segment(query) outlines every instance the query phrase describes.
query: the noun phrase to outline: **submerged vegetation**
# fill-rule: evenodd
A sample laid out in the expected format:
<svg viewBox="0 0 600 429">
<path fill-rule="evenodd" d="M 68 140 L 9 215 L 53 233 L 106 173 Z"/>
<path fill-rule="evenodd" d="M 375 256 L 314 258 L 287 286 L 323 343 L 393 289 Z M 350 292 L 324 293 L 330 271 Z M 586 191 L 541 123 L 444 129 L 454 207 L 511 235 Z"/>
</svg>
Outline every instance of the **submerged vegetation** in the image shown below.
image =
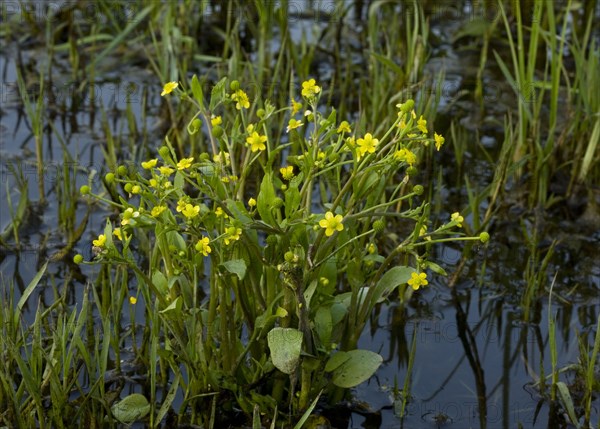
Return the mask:
<svg viewBox="0 0 600 429">
<path fill-rule="evenodd" d="M 3 199 L 0 230 L 0 262 L 35 257 L 27 281 L 3 268 L 0 321 L 0 427 L 117 427 L 120 423 L 164 427 L 320 427 L 331 409 L 342 404 L 367 418 L 378 415 L 357 404 L 353 388 L 375 378 L 380 391 L 389 390 L 395 425 L 441 424 L 460 420 L 444 407 L 414 411 L 420 389 L 414 381 L 427 372 L 418 335 L 421 323 L 437 320 L 441 302 L 455 311 L 457 336 L 473 375 L 471 425 L 497 423 L 489 411 L 498 385 L 505 389 L 502 418 L 507 427 L 525 423 L 588 428 L 598 426 L 600 325 L 599 274 L 591 253 L 600 241 L 600 62 L 598 2 L 479 1 L 448 5 L 430 1 L 237 2 L 233 1 L 104 2 L 68 3 L 56 9 L 38 2 L 22 3 L 0 22 L 0 39 L 11 49 L 3 55 L 4 75 L 14 74 L 3 110 L 16 110 L 15 123 L 2 123 L 2 154 Z M 508 406 L 509 372 L 520 356 L 528 378 L 520 382 L 538 402 L 528 423 Z M 502 383 L 486 388 L 485 349 L 478 336 L 496 329 L 502 341 Z M 381 348 L 361 340 L 369 329 L 373 339 L 382 315 L 394 318 L 391 338 Z M 376 376 L 391 360 L 386 351 L 404 368 L 385 384 Z M 563 260 L 580 258 L 573 270 Z M 527 337 L 532 328 L 536 349 Z M 477 307 L 476 323 L 468 316 Z"/>
</svg>

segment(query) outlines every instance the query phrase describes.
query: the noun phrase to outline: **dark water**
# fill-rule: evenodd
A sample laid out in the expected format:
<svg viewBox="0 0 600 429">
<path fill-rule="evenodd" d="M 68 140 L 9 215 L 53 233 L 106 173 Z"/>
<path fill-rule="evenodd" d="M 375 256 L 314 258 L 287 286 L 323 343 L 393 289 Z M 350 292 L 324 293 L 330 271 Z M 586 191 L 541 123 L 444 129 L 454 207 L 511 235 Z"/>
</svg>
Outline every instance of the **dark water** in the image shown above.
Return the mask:
<svg viewBox="0 0 600 429">
<path fill-rule="evenodd" d="M 354 390 L 354 402 L 327 413 L 335 427 L 362 428 L 434 427 L 471 428 L 553 427 L 564 424 L 564 418 L 543 399 L 537 386 L 542 366 L 546 376 L 551 371 L 547 317 L 557 317 L 558 367 L 578 363 L 578 335 L 592 334 L 600 309 L 599 231 L 574 219 L 547 215 L 541 220 L 509 206 L 492 225 L 492 241 L 487 248 L 474 248 L 455 285 L 449 288 L 447 277 L 434 276 L 429 287 L 416 294 L 406 308 L 392 302 L 377 309 L 360 342 L 360 346 L 381 353 L 385 362 L 373 378 Z M 96 78 L 93 98 L 89 86 L 81 91 L 68 78 L 66 61 L 53 79 L 56 99 L 48 108 L 54 128 L 44 133 L 44 177 L 47 205 L 35 204 L 39 198 L 34 142 L 19 99 L 15 66 L 18 48 L 11 44 L 0 55 L 2 82 L 0 133 L 0 232 L 12 221 L 6 197 L 10 197 L 15 208 L 19 199 L 18 176 L 10 167 L 21 167 L 32 205 L 20 231 L 20 250 L 0 248 L 0 269 L 4 279 L 13 279 L 20 290 L 29 282 L 43 261 L 66 244 L 58 224 L 58 186 L 65 178 L 64 147 L 74 159 L 70 177 L 76 190 L 87 182 L 90 171 L 98 172 L 91 183 L 100 187 L 99 178 L 107 169 L 101 150 L 106 133 L 100 118 L 105 114 L 111 133 L 130 149 L 132 134 L 125 115 L 129 107 L 136 120 L 138 129 L 149 147 L 157 147 L 163 136 L 155 130 L 160 118 L 160 83 L 144 68 L 119 64 L 116 58 L 106 58 L 116 66 Z M 454 50 L 455 46 L 443 38 L 456 23 L 431 28 L 440 39 L 426 68 L 431 71 L 446 70 L 439 115 L 442 122 L 456 114 L 457 93 L 470 86 L 478 59 Z M 535 246 L 543 257 L 553 239 L 560 240 L 543 276 L 546 290 L 554 280 L 552 304 L 548 306 L 548 292 L 537 295 L 527 322 L 520 304 L 526 285 L 523 279 L 531 254 L 521 229 L 539 228 L 539 239 Z M 49 304 L 53 301 L 50 279 L 58 284 L 75 270 L 78 274 L 68 295 L 71 306 L 81 302 L 82 288 L 88 275 L 93 280 L 95 268 L 78 268 L 67 262 L 50 264 L 48 281 L 37 291 L 42 303 Z M 449 160 L 441 183 L 435 182 L 444 200 L 462 208 L 466 203 L 461 181 Z M 458 120 L 484 147 L 498 151 L 501 137 L 497 126 L 478 131 L 469 126 L 472 104 L 462 103 Z M 506 83 L 490 74 L 486 103 L 500 124 L 503 113 L 512 108 L 505 94 Z M 90 243 L 104 228 L 104 212 L 95 210 L 75 251 L 91 259 Z M 473 181 L 489 181 L 493 165 L 476 153 L 467 152 L 464 169 Z M 461 263 L 462 246 L 438 246 L 436 258 L 451 276 Z M 400 420 L 401 390 L 407 376 L 408 356 L 415 335 L 416 351 L 411 387 L 404 418 Z M 19 53 L 36 68 L 44 62 L 43 49 L 25 48 Z M 292 28 L 299 33 L 315 23 L 298 20 Z M 598 424 L 600 404 L 597 396 L 593 404 L 593 423 Z M 142 305 L 135 308 L 139 323 L 144 324 Z M 572 371 L 562 378 L 569 383 L 576 383 Z M 84 204 L 80 202 L 79 222 L 83 216 Z M 139 386 L 131 385 L 129 391 L 138 391 Z M 534 263 L 534 269 L 540 269 L 541 261 Z M 142 105 L 149 114 L 143 119 Z M 453 158 L 449 146 L 446 158 Z M 133 156 L 145 157 L 134 151 Z M 35 81 L 30 88 L 35 92 Z"/>
</svg>

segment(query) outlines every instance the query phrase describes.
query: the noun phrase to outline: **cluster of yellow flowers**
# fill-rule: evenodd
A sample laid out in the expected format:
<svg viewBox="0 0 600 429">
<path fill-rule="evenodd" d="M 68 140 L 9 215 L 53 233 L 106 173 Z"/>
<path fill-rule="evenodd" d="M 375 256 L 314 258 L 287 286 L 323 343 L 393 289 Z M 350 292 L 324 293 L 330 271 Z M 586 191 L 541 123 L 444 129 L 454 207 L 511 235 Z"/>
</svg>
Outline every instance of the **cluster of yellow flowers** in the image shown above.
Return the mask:
<svg viewBox="0 0 600 429">
<path fill-rule="evenodd" d="M 121 241 L 129 239 L 125 230 L 134 227 L 141 218 L 155 222 L 163 218 L 165 212 L 171 214 L 168 205 L 163 197 L 172 191 L 173 184 L 169 178 L 172 174 L 194 176 L 195 157 L 187 157 L 167 165 L 158 165 L 158 157 L 141 162 L 141 167 L 153 176 L 146 182 L 160 198 L 149 211 L 151 218 L 144 217 L 144 208 L 127 207 L 121 214 L 120 228 L 115 228 L 112 233 Z M 434 132 L 433 139 L 427 137 L 429 133 L 426 120 L 422 115 L 418 117 L 414 110 L 414 101 L 410 100 L 398 105 L 397 134 L 401 143 L 396 143 L 392 157 L 395 161 L 404 163 L 410 167 L 417 163 L 417 153 L 410 144 L 405 144 L 404 136 L 423 142 L 434 142 L 436 149 L 440 150 L 445 141 L 444 137 Z M 304 110 L 303 119 L 294 118 L 304 107 L 303 102 L 292 99 L 289 108 L 291 115 L 286 128 L 287 133 L 300 128 L 307 122 L 313 122 L 320 116 L 316 109 L 322 89 L 313 78 L 302 83 L 301 96 L 312 110 Z M 380 146 L 380 140 L 368 131 L 361 137 L 354 135 L 350 122 L 343 120 L 334 128 L 339 137 L 340 146 L 352 152 L 357 161 L 376 153 Z M 220 239 L 227 247 L 240 239 L 243 230 L 230 218 L 220 205 L 212 211 L 220 223 L 221 235 L 212 239 L 207 235 L 200 235 L 194 246 L 195 250 L 205 257 L 210 256 L 213 250 L 210 246 Z M 175 211 L 182 215 L 187 228 L 197 228 L 209 211 L 204 204 L 184 194 L 177 201 Z M 328 210 L 314 227 L 327 237 L 332 237 L 335 233 L 344 231 L 344 216 Z M 253 153 L 266 150 L 270 143 L 267 135 L 261 133 L 256 124 L 249 123 L 245 128 L 245 145 Z M 239 82 L 235 81 L 230 84 L 232 92 L 227 97 L 237 110 L 249 109 L 251 103 L 247 93 L 239 88 Z M 220 151 L 212 154 L 213 165 L 221 171 L 233 165 L 229 152 Z M 413 272 L 407 284 L 415 290 L 428 284 L 426 272 Z M 284 165 L 279 170 L 282 180 L 289 182 L 297 176 L 302 176 L 302 166 L 296 174 L 293 165 Z M 223 133 L 221 116 L 211 114 L 209 120 L 213 135 L 219 138 Z M 318 147 L 311 155 L 316 157 L 314 165 L 318 168 L 325 166 L 328 155 Z M 125 188 L 131 195 L 145 195 L 143 183 L 128 183 Z M 164 85 L 161 96 L 169 95 L 179 87 L 179 82 L 172 81 Z M 93 242 L 94 247 L 101 250 L 107 246 L 107 237 L 102 233 Z M 251 216 L 261 211 L 261 205 L 256 211 L 257 199 L 251 198 L 246 202 Z M 457 212 L 451 215 L 452 226 L 462 227 L 463 217 Z M 222 183 L 236 182 L 239 178 L 232 174 L 221 176 Z M 202 123 L 198 117 L 191 122 L 194 133 L 200 129 Z M 419 234 L 426 240 L 432 240 L 427 233 L 427 226 L 423 225 Z M 373 242 L 366 247 L 369 254 L 377 253 L 377 248 Z M 285 190 L 292 184 L 284 182 L 281 189 Z M 203 154 L 198 162 L 209 159 Z M 300 154 L 297 159 L 302 159 L 309 154 Z M 130 297 L 130 303 L 135 304 L 135 297 Z M 388 139 L 386 134 L 382 140 Z"/>
</svg>

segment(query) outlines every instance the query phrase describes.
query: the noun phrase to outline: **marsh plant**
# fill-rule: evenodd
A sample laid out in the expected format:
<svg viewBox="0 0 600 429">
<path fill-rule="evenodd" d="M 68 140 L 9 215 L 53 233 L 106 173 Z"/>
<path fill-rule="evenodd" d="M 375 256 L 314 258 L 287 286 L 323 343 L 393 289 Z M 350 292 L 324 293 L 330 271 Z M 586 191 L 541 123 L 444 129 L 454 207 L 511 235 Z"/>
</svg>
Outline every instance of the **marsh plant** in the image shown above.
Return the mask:
<svg viewBox="0 0 600 429">
<path fill-rule="evenodd" d="M 374 351 L 357 349 L 358 339 L 374 307 L 394 293 L 404 302 L 428 282 L 428 272 L 442 270 L 423 255 L 433 243 L 449 240 L 487 240 L 489 236 L 466 237 L 461 234 L 463 217 L 457 212 L 444 224 L 429 232 L 429 203 L 422 200 L 423 186 L 413 183 L 418 163 L 428 150 L 441 150 L 445 138 L 430 131 L 425 118 L 415 112 L 412 99 L 397 105 L 397 116 L 392 126 L 379 136 L 353 127 L 348 121 L 337 119 L 335 109 L 320 109 L 321 87 L 312 79 L 302 83 L 301 96 L 278 108 L 265 101 L 251 100 L 237 81 L 220 80 L 206 101 L 200 83 L 194 75 L 189 90 L 176 81 L 165 84 L 162 95 L 189 105 L 188 134 L 206 133 L 209 151 L 195 156 L 179 156 L 167 137 L 156 158 L 147 159 L 137 169 L 121 166 L 104 178 L 115 200 L 93 193 L 87 185 L 81 192 L 111 205 L 117 212 L 94 242 L 94 263 L 134 273 L 136 281 L 130 300 L 131 305 L 145 304 L 145 314 L 152 331 L 148 344 L 137 345 L 138 352 L 159 348 L 156 373 L 149 378 L 170 377 L 168 384 L 181 386 L 184 397 L 178 416 L 187 421 L 212 401 L 231 402 L 250 415 L 256 403 L 262 411 L 290 407 L 292 413 L 303 412 L 323 391 L 331 399 L 340 399 L 346 390 L 367 380 L 383 361 Z M 391 224 L 407 233 L 386 251 L 378 243 Z M 288 121 L 285 134 L 271 125 L 283 116 Z M 152 387 L 151 405 L 157 399 Z"/>
</svg>

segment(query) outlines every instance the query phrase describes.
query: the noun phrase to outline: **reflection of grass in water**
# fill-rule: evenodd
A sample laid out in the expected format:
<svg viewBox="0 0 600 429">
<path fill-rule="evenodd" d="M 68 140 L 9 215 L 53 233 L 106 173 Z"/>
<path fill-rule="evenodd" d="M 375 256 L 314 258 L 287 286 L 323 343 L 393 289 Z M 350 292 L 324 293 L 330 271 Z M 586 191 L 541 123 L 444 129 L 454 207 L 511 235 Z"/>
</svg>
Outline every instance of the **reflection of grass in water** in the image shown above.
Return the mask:
<svg viewBox="0 0 600 429">
<path fill-rule="evenodd" d="M 568 417 L 571 423 L 576 427 L 590 427 L 590 422 L 592 410 L 592 400 L 598 393 L 600 385 L 598 378 L 598 355 L 600 348 L 600 317 L 599 315 L 593 340 L 592 351 L 589 347 L 588 335 L 580 335 L 578 332 L 579 353 L 578 363 L 559 368 L 558 361 L 558 347 L 556 339 L 556 315 L 550 314 L 552 307 L 552 291 L 556 275 L 551 286 L 548 302 L 548 331 L 549 347 L 551 358 L 551 374 L 547 377 L 551 378 L 550 393 L 546 392 L 546 380 L 544 376 L 544 367 L 541 368 L 541 377 L 537 384 L 544 399 L 550 402 L 551 415 L 556 414 L 551 411 L 560 405 Z M 568 384 L 559 379 L 560 375 L 569 373 L 573 374 L 574 379 L 572 383 Z M 583 424 L 580 422 L 583 417 Z"/>
</svg>

